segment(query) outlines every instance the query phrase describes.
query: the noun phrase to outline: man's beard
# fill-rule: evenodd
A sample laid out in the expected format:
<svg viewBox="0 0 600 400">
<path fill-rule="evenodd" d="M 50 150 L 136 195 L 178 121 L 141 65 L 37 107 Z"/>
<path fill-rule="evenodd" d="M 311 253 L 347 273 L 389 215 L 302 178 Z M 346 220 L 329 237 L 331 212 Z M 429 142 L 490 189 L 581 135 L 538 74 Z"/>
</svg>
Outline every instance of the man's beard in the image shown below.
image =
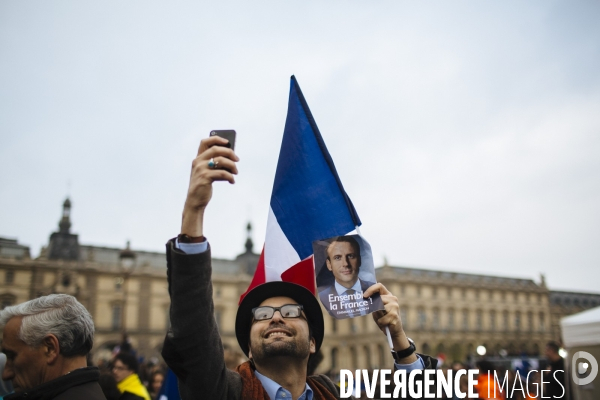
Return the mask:
<svg viewBox="0 0 600 400">
<path fill-rule="evenodd" d="M 269 343 L 250 344 L 253 359 L 260 364 L 264 360 L 274 357 L 291 357 L 299 359 L 307 358 L 310 354 L 310 341 L 307 337 L 306 341 L 296 337 L 294 341 L 279 340 Z M 291 331 L 290 327 L 284 329 Z M 297 334 L 294 330 L 291 334 Z M 270 329 L 274 328 L 270 325 Z"/>
</svg>

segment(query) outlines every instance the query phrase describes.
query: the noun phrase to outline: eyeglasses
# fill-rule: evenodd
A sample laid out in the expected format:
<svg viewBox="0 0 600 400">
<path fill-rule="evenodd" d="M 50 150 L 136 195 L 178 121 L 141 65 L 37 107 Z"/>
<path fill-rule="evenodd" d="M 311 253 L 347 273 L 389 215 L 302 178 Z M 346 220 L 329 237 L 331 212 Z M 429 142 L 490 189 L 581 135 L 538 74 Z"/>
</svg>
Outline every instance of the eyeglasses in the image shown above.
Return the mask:
<svg viewBox="0 0 600 400">
<path fill-rule="evenodd" d="M 288 304 L 280 307 L 261 306 L 252 309 L 253 316 L 255 321 L 267 320 L 272 318 L 275 312 L 275 311 L 279 311 L 283 318 L 297 318 L 302 316 L 301 311 L 303 310 L 303 306 L 298 304 Z"/>
</svg>

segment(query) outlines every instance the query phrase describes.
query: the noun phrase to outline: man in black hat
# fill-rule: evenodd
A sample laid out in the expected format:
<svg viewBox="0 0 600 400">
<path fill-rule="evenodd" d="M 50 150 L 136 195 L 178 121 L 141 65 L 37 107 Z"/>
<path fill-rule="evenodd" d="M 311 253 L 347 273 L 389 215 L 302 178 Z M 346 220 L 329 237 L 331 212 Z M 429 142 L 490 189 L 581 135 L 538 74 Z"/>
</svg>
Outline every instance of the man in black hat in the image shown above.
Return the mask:
<svg viewBox="0 0 600 400">
<path fill-rule="evenodd" d="M 212 296 L 210 247 L 203 234 L 203 214 L 212 194 L 212 182 L 225 181 L 233 183 L 237 170 L 236 163 L 239 159 L 232 150 L 226 147 L 227 141 L 217 136 L 202 140 L 197 156 L 193 162 L 189 188 L 183 213 L 181 234 L 167 244 L 168 279 L 169 283 L 171 327 L 165 339 L 162 355 L 179 379 L 179 388 L 182 399 L 290 399 L 315 400 L 340 398 L 338 388 L 324 375 L 307 377 L 308 358 L 318 351 L 323 341 L 324 329 L 323 315 L 318 301 L 309 290 L 297 284 L 286 282 L 269 282 L 258 286 L 249 292 L 241 302 L 237 313 L 235 327 L 238 343 L 250 361 L 239 366 L 236 371 L 229 371 L 225 365 L 222 345 L 214 315 Z M 417 357 L 414 346 L 407 338 L 402 328 L 397 300 L 382 284 L 376 283 L 364 293 L 365 298 L 379 292 L 386 310 L 373 313 L 374 320 L 382 331 L 389 327 L 393 343 L 396 368 L 435 368 L 435 360 L 425 356 Z"/>
</svg>

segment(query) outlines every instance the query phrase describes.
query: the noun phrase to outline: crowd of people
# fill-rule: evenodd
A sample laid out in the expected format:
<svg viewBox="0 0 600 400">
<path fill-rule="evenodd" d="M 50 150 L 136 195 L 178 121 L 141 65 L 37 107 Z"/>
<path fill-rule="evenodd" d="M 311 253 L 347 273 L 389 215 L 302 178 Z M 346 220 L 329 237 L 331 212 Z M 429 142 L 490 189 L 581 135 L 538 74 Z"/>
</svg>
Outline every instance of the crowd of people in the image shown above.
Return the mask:
<svg viewBox="0 0 600 400">
<path fill-rule="evenodd" d="M 155 361 L 151 360 L 140 361 L 135 351 L 119 351 L 111 360 L 99 362 L 100 377 L 99 382 L 105 395 L 108 400 L 158 400 L 161 388 L 166 376 L 166 366 Z"/>
<path fill-rule="evenodd" d="M 4 326 L 3 353 L 0 357 L 3 381 L 0 387 L 0 397 L 16 391 L 5 399 L 43 399 L 50 390 L 62 395 L 61 399 L 73 399 L 84 393 L 91 399 L 124 400 L 157 400 L 166 375 L 166 365 L 157 359 L 141 360 L 125 335 L 110 359 L 100 359 L 94 369 L 90 354 L 93 323 L 85 308 L 73 297 L 68 295 L 49 295 L 0 311 L 0 324 Z M 482 359 L 475 365 L 456 363 L 440 369 L 454 374 L 463 369 L 476 368 L 480 371 L 475 389 L 479 399 L 529 400 L 540 397 L 542 385 L 545 397 L 563 397 L 564 389 L 564 361 L 558 353 L 559 343 L 551 342 L 546 345 L 547 365 L 543 368 L 548 376 L 557 371 L 558 380 L 546 376 L 543 384 L 540 372 L 526 368 L 520 371 L 498 367 L 491 362 Z M 228 370 L 235 371 L 247 360 L 241 353 L 225 345 L 223 359 Z M 307 376 L 314 373 L 323 357 L 321 352 L 316 352 L 307 365 Z M 460 380 L 459 392 L 468 393 L 466 373 Z M 338 371 L 331 371 L 329 378 L 339 385 Z M 455 391 L 452 396 L 442 395 L 441 399 L 460 399 Z M 502 391 L 497 383 L 504 384 L 503 379 L 505 372 L 508 379 Z M 363 382 L 362 399 L 367 398 Z M 375 391 L 375 399 L 380 395 L 378 386 Z M 39 380 L 39 376 L 46 376 L 48 380 Z M 41 341 L 41 347 L 32 344 Z"/>
</svg>

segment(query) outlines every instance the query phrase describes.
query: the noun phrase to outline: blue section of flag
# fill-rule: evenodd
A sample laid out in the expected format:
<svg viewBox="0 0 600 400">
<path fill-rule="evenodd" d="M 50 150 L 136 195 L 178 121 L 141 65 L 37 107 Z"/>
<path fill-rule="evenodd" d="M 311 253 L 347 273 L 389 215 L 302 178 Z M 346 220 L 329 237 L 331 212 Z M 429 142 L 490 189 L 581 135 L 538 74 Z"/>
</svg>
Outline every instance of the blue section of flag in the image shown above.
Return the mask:
<svg viewBox="0 0 600 400">
<path fill-rule="evenodd" d="M 282 230 L 302 260 L 312 254 L 312 241 L 346 234 L 362 224 L 351 201 L 344 190 L 332 160 L 297 82 L 292 75 L 287 116 L 270 205 Z"/>
<path fill-rule="evenodd" d="M 157 398 L 160 400 L 181 400 L 179 393 L 177 377 L 171 369 L 168 369 L 166 376 Z"/>
</svg>

